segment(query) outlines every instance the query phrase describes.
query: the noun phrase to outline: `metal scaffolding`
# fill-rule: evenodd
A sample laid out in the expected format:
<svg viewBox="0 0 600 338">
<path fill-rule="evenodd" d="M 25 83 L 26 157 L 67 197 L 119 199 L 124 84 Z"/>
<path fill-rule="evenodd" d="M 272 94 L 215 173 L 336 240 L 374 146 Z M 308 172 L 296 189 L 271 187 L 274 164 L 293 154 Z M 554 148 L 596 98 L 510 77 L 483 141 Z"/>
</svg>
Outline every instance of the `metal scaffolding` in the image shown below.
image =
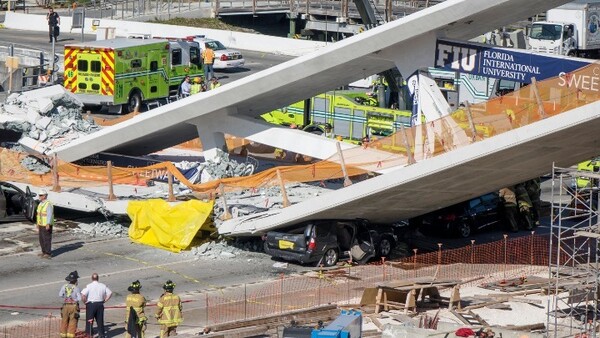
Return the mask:
<svg viewBox="0 0 600 338">
<path fill-rule="evenodd" d="M 600 175 L 592 171 L 578 171 L 574 169 L 553 167 L 552 178 L 552 202 L 549 259 L 548 313 L 547 318 L 548 337 L 600 337 L 597 326 L 598 322 L 598 297 L 600 269 L 599 260 L 600 226 L 598 216 L 599 189 Z"/>
</svg>

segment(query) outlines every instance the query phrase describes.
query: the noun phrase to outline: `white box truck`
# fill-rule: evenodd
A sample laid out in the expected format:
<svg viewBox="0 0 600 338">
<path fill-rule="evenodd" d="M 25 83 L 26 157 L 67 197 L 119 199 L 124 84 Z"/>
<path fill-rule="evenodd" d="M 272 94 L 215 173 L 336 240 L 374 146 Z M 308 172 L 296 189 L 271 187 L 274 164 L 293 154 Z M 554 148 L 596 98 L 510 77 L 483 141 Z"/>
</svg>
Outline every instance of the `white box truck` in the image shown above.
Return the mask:
<svg viewBox="0 0 600 338">
<path fill-rule="evenodd" d="M 528 35 L 529 48 L 537 52 L 558 54 L 598 59 L 600 48 L 600 0 L 591 1 L 577 0 L 559 7 L 552 9 L 547 12 L 546 21 L 539 21 L 533 23 Z"/>
</svg>

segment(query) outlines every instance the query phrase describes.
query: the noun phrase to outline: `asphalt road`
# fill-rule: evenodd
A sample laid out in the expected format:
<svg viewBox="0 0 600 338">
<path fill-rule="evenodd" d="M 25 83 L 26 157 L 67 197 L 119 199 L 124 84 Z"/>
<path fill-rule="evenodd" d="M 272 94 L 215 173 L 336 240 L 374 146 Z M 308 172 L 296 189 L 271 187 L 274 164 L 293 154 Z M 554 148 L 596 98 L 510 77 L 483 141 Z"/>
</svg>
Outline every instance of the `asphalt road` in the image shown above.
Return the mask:
<svg viewBox="0 0 600 338">
<path fill-rule="evenodd" d="M 199 330 L 203 327 L 206 316 L 203 291 L 219 289 L 226 286 L 254 283 L 273 278 L 283 272 L 288 274 L 312 269 L 308 267 L 291 266 L 283 271 L 272 266 L 274 262 L 265 254 L 246 252 L 234 258 L 224 257 L 215 258 L 197 257 L 188 252 L 177 254 L 133 243 L 127 238 L 87 238 L 67 230 L 62 226 L 56 226 L 53 236 L 53 258 L 49 260 L 38 258 L 37 235 L 32 224 L 27 222 L 0 223 L 0 236 L 6 241 L 19 242 L 27 252 L 18 252 L 2 256 L 0 271 L 2 278 L 0 285 L 0 327 L 33 321 L 49 314 L 60 316 L 59 308 L 61 304 L 58 294 L 60 287 L 65 283 L 64 279 L 72 270 L 77 270 L 80 276 L 79 284 L 82 288 L 90 282 L 92 272 L 100 273 L 100 281 L 106 283 L 113 292 L 113 296 L 106 306 L 122 306 L 128 293 L 127 288 L 132 281 L 139 280 L 142 284 L 142 293 L 150 303 L 156 303 L 162 292 L 162 286 L 166 280 L 171 279 L 177 284 L 176 292 L 190 303 L 184 304 L 184 316 L 186 320 L 180 331 Z M 121 337 L 123 332 L 124 309 L 106 309 L 105 315 L 110 331 L 109 337 Z M 146 337 L 156 337 L 159 329 L 152 318 Z M 147 310 L 151 317 L 156 308 L 150 306 Z M 83 321 L 78 323 L 81 330 Z M 221 293 L 226 297 L 226 290 Z"/>
</svg>

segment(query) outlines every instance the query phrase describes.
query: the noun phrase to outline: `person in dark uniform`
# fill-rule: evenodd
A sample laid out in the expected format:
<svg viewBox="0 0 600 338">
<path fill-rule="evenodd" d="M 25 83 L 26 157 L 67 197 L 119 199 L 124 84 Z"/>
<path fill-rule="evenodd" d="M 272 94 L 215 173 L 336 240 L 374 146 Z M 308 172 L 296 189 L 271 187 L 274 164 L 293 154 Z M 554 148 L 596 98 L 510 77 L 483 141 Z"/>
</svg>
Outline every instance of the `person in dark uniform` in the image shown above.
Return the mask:
<svg viewBox="0 0 600 338">
<path fill-rule="evenodd" d="M 499 192 L 499 196 L 502 200 L 504 208 L 504 215 L 506 220 L 508 224 L 508 228 L 513 232 L 519 232 L 518 217 L 518 212 L 516 195 L 513 187 L 508 187 L 500 190 Z"/>
<path fill-rule="evenodd" d="M 47 20 L 49 28 L 49 42 L 52 43 L 54 38 L 55 43 L 57 41 L 56 39 L 58 35 L 57 32 L 58 27 L 60 24 L 60 18 L 58 14 L 59 13 L 54 12 L 53 8 L 51 6 L 47 15 Z"/>
</svg>

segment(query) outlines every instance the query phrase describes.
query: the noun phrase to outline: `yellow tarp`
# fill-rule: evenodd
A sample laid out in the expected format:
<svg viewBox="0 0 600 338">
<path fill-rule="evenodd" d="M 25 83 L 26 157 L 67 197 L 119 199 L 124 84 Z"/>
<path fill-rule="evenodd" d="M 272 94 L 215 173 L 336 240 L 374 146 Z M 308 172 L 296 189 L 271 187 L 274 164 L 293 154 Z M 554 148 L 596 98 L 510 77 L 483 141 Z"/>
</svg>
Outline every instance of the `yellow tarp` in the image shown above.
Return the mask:
<svg viewBox="0 0 600 338">
<path fill-rule="evenodd" d="M 195 200 L 188 201 L 172 206 L 164 200 L 158 199 L 128 202 L 127 212 L 132 222 L 129 228 L 129 236 L 132 241 L 137 243 L 144 244 L 174 252 L 179 252 L 188 247 L 198 231 L 207 221 L 210 222 L 209 217 L 213 210 L 214 201 L 206 202 Z"/>
</svg>

